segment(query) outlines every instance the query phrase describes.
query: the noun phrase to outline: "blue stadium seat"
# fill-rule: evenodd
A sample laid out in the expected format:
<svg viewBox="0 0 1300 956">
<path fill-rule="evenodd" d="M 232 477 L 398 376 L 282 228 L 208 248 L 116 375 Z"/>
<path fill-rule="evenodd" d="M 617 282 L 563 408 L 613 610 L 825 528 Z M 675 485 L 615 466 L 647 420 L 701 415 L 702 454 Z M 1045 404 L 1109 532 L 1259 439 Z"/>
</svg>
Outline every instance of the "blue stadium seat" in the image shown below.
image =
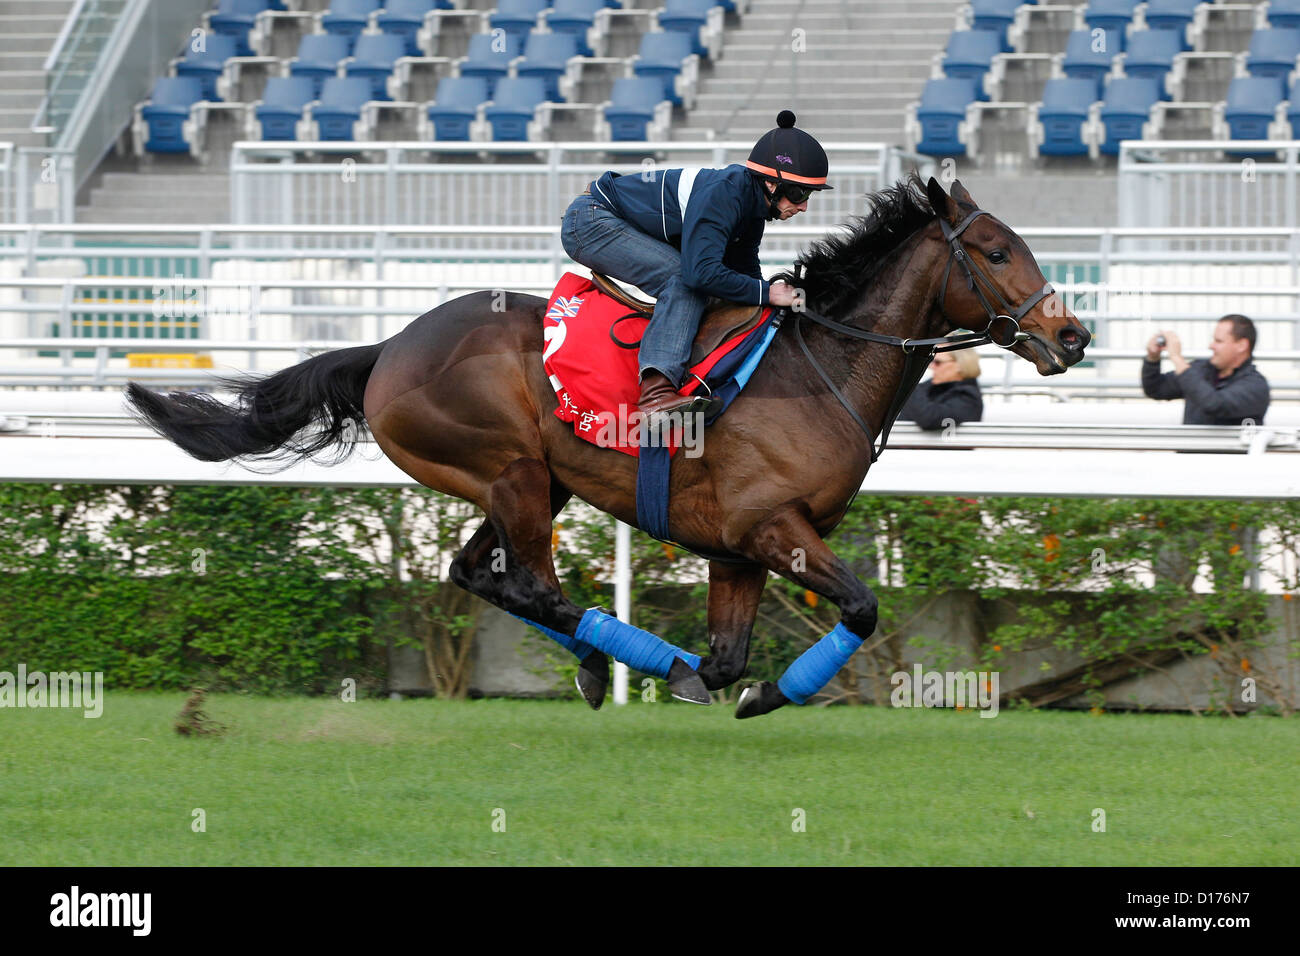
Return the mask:
<svg viewBox="0 0 1300 956">
<path fill-rule="evenodd" d="M 987 99 L 982 83 L 983 78 L 991 64 L 993 57 L 1002 52 L 1002 45 L 997 35 L 989 31 L 977 30 L 954 31 L 950 37 L 943 56 L 942 67 L 945 76 L 954 79 L 969 79 L 975 81 L 977 93 L 980 99 Z"/>
<path fill-rule="evenodd" d="M 1277 107 L 1284 97 L 1283 78 L 1275 76 L 1234 77 L 1229 87 L 1223 119 L 1227 123 L 1230 139 L 1268 139 L 1268 126 L 1274 119 Z"/>
<path fill-rule="evenodd" d="M 1124 30 L 1132 21 L 1135 10 L 1140 0 L 1091 0 L 1082 15 L 1089 29 L 1101 29 L 1118 32 L 1123 43 Z"/>
<path fill-rule="evenodd" d="M 1251 76 L 1281 77 L 1285 79 L 1296 67 L 1297 59 L 1300 55 L 1300 29 L 1273 28 L 1254 31 L 1252 35 L 1246 61 L 1246 67 Z"/>
<path fill-rule="evenodd" d="M 681 72 L 684 60 L 693 54 L 691 39 L 683 34 L 670 31 L 657 32 L 648 32 L 642 36 L 639 51 L 633 63 L 633 75 L 659 78 L 664 84 L 666 98 L 676 105 L 682 105 L 682 101 L 674 86 L 674 80 Z"/>
<path fill-rule="evenodd" d="M 1269 24 L 1274 27 L 1291 28 L 1300 28 L 1300 0 L 1270 0 L 1267 15 Z"/>
<path fill-rule="evenodd" d="M 1014 21 L 1016 8 L 1028 0 L 971 0 L 972 22 L 972 29 L 992 32 L 997 35 L 1001 46 L 1000 52 L 1011 52 L 1011 48 L 1007 40 L 1007 29 Z"/>
<path fill-rule="evenodd" d="M 496 36 L 484 33 L 471 36 L 466 58 L 460 64 L 459 75 L 483 77 L 488 82 L 489 97 L 495 95 L 495 85 L 499 80 L 507 75 L 510 62 L 519 56 L 519 42 L 514 36 L 507 34 Z"/>
<path fill-rule="evenodd" d="M 248 42 L 248 35 L 255 23 L 257 14 L 271 8 L 272 0 L 220 0 L 217 10 L 209 19 L 209 25 L 213 31 L 219 34 L 232 37 L 236 40 L 238 56 L 250 56 L 254 54 Z"/>
<path fill-rule="evenodd" d="M 1108 155 L 1118 155 L 1120 142 L 1124 140 L 1138 140 L 1143 138 L 1143 125 L 1149 120 L 1151 109 L 1161 98 L 1161 84 L 1152 78 L 1121 77 L 1112 79 L 1107 85 L 1099 115 L 1104 131 L 1104 137 L 1100 145 L 1100 151 Z"/>
<path fill-rule="evenodd" d="M 360 118 L 362 106 L 370 99 L 371 84 L 369 79 L 364 77 L 333 77 L 325 80 L 319 100 L 312 110 L 312 119 L 318 123 L 318 138 L 322 141 L 348 141 L 354 139 L 354 125 Z"/>
<path fill-rule="evenodd" d="M 545 82 L 538 77 L 507 77 L 498 82 L 492 103 L 484 111 L 485 119 L 491 124 L 494 141 L 505 141 L 512 142 L 527 141 L 527 126 L 535 117 L 536 107 L 546 100 Z"/>
<path fill-rule="evenodd" d="M 406 54 L 406 39 L 400 35 L 380 33 L 376 34 L 362 34 L 357 39 L 353 58 L 345 66 L 345 75 L 363 77 L 371 83 L 371 100 L 390 101 L 386 83 L 393 70 L 396 60 Z"/>
<path fill-rule="evenodd" d="M 1103 78 L 1110 71 L 1113 58 L 1121 49 L 1120 33 L 1116 31 L 1105 31 L 1094 40 L 1092 30 L 1075 30 L 1068 36 L 1062 68 L 1067 78 L 1091 80 L 1094 84 L 1094 100 L 1099 98 Z"/>
<path fill-rule="evenodd" d="M 590 56 L 594 54 L 586 39 L 587 31 L 593 26 L 596 13 L 608 6 L 605 0 L 556 0 L 546 18 L 547 27 L 553 32 L 570 34 L 578 37 L 578 48 L 581 55 Z"/>
<path fill-rule="evenodd" d="M 559 80 L 566 72 L 568 59 L 579 55 L 577 38 L 571 34 L 551 33 L 532 33 L 527 38 L 523 52 L 523 58 L 516 66 L 516 76 L 523 77 L 528 76 L 542 78 L 546 87 L 546 98 L 553 102 L 564 102 L 559 90 Z"/>
<path fill-rule="evenodd" d="M 1300 140 L 1300 77 L 1292 83 L 1289 94 L 1289 102 L 1286 115 L 1291 127 L 1291 138 Z"/>
<path fill-rule="evenodd" d="M 406 45 L 404 56 L 423 56 L 417 42 L 418 32 L 423 25 L 426 14 L 436 9 L 453 9 L 449 0 L 388 0 L 387 4 L 378 14 L 375 20 L 376 24 L 382 32 L 403 37 Z"/>
<path fill-rule="evenodd" d="M 195 76 L 162 77 L 156 81 L 148 103 L 141 108 L 141 115 L 148 126 L 148 137 L 143 146 L 147 151 L 161 153 L 186 153 L 190 151 L 189 145 L 182 137 L 184 122 L 189 118 L 191 106 L 203 99 L 201 80 Z"/>
<path fill-rule="evenodd" d="M 549 6 L 548 0 L 498 0 L 498 6 L 489 19 L 492 29 L 502 29 L 521 43 L 537 24 L 539 14 Z"/>
<path fill-rule="evenodd" d="M 303 108 L 314 99 L 313 84 L 311 78 L 304 76 L 290 77 L 268 77 L 261 104 L 255 108 L 255 114 L 261 126 L 261 139 L 266 140 L 296 140 L 296 125 L 302 117 Z"/>
<path fill-rule="evenodd" d="M 349 55 L 357 38 L 368 25 L 371 14 L 380 8 L 380 0 L 332 0 L 329 10 L 321 16 L 321 26 L 326 33 L 346 37 Z"/>
<path fill-rule="evenodd" d="M 216 83 L 224 68 L 225 61 L 236 54 L 237 44 L 233 37 L 217 34 L 213 34 L 205 37 L 204 50 L 195 52 L 192 42 L 186 49 L 186 56 L 176 64 L 176 75 L 199 78 L 203 91 L 203 99 L 213 101 L 221 100 L 216 91 Z"/>
<path fill-rule="evenodd" d="M 1089 148 L 1082 135 L 1083 124 L 1087 121 L 1090 108 L 1096 99 L 1097 89 L 1094 80 L 1085 77 L 1075 78 L 1051 78 L 1046 83 L 1037 116 L 1042 126 L 1042 139 L 1039 149 L 1040 154 L 1062 156 L 1086 155 Z"/>
<path fill-rule="evenodd" d="M 1170 98 L 1165 91 L 1165 77 L 1172 67 L 1175 57 L 1181 50 L 1180 41 L 1171 30 L 1149 30 L 1135 32 L 1129 39 L 1129 46 L 1124 59 L 1124 76 L 1154 79 L 1159 82 L 1162 99 Z"/>
<path fill-rule="evenodd" d="M 484 77 L 444 77 L 439 82 L 434 103 L 427 108 L 427 115 L 433 126 L 435 139 L 446 141 L 467 141 L 470 137 L 470 125 L 476 119 L 478 107 L 488 99 L 488 83 Z"/>
<path fill-rule="evenodd" d="M 977 80 L 962 78 L 932 78 L 926 82 L 916 114 L 921 128 L 920 139 L 916 146 L 917 151 L 925 154 L 948 156 L 965 155 L 966 147 L 958 138 L 959 124 L 965 119 L 967 106 L 978 99 Z"/>
<path fill-rule="evenodd" d="M 1145 16 L 1147 26 L 1152 29 L 1173 31 L 1178 38 L 1181 51 L 1190 49 L 1186 36 L 1187 28 L 1193 20 L 1195 8 L 1202 0 L 1148 0 Z"/>
<path fill-rule="evenodd" d="M 612 88 L 610 101 L 604 110 L 604 117 L 610 128 L 610 139 L 614 141 L 642 141 L 646 139 L 646 127 L 652 121 L 656 108 L 665 98 L 661 80 L 653 77 L 624 77 L 616 80 Z"/>
<path fill-rule="evenodd" d="M 665 0 L 664 5 L 658 16 L 658 24 L 663 30 L 684 33 L 692 39 L 692 51 L 703 57 L 707 54 L 707 50 L 700 41 L 700 29 L 707 25 L 709 11 L 720 4 L 715 0 Z"/>
<path fill-rule="evenodd" d="M 346 37 L 329 34 L 305 34 L 300 40 L 297 58 L 290 60 L 289 71 L 291 76 L 304 76 L 312 79 L 314 96 L 319 97 L 324 81 L 328 78 L 337 76 L 338 63 L 348 55 L 348 42 Z"/>
</svg>

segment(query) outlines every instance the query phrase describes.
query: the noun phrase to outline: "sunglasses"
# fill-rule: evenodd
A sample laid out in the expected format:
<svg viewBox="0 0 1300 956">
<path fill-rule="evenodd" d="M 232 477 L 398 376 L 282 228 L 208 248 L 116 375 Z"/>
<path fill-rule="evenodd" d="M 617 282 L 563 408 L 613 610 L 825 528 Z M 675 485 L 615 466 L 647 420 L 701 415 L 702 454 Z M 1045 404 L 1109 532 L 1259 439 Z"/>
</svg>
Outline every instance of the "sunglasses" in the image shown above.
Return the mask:
<svg viewBox="0 0 1300 956">
<path fill-rule="evenodd" d="M 777 198 L 786 198 L 792 203 L 797 205 L 802 203 L 808 199 L 815 190 L 809 187 L 801 186 L 789 183 L 781 183 L 777 188 L 776 194 Z"/>
</svg>

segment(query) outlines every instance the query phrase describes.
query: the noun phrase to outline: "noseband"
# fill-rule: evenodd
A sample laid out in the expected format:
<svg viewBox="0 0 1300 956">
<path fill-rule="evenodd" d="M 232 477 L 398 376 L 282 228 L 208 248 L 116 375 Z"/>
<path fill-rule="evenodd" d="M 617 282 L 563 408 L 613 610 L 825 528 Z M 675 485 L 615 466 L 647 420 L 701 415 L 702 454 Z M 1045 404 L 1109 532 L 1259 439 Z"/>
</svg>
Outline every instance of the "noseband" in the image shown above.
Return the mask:
<svg viewBox="0 0 1300 956">
<path fill-rule="evenodd" d="M 939 222 L 950 251 L 939 295 L 939 310 L 947 318 L 944 306 L 947 286 L 954 260 L 960 265 L 966 277 L 968 288 L 974 292 L 988 315 L 988 324 L 983 331 L 954 336 L 920 339 L 882 335 L 843 324 L 807 309 L 794 312 L 793 333 L 803 353 L 828 388 L 867 436 L 873 464 L 883 452 L 896 416 L 919 381 L 934 354 L 988 344 L 1007 349 L 1031 337 L 1018 325 L 1026 314 L 1053 291 L 1049 284 L 1030 296 L 1018 308 L 1009 303 L 998 288 L 970 258 L 959 237 L 975 219 L 990 213 L 976 209 L 954 228 L 940 215 Z M 844 396 L 806 345 L 801 332 L 801 323 L 805 316 L 816 323 L 836 332 L 856 339 L 901 347 L 905 354 L 905 365 L 902 378 L 884 420 L 878 449 L 870 428 Z M 987 287 L 1003 310 L 994 307 L 981 286 Z"/>
</svg>

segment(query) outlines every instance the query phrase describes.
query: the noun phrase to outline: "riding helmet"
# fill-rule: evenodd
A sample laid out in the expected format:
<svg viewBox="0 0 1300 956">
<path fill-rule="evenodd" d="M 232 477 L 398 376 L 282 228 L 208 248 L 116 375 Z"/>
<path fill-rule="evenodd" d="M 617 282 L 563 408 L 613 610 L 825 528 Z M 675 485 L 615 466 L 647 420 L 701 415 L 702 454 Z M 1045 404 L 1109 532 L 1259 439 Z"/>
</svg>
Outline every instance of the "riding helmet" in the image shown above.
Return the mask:
<svg viewBox="0 0 1300 956">
<path fill-rule="evenodd" d="M 746 164 L 749 169 L 763 178 L 773 182 L 788 182 L 814 190 L 833 189 L 826 184 L 828 161 L 825 151 L 813 136 L 795 127 L 796 117 L 792 111 L 784 110 L 777 116 L 777 127 L 764 134 L 755 145 Z"/>
</svg>

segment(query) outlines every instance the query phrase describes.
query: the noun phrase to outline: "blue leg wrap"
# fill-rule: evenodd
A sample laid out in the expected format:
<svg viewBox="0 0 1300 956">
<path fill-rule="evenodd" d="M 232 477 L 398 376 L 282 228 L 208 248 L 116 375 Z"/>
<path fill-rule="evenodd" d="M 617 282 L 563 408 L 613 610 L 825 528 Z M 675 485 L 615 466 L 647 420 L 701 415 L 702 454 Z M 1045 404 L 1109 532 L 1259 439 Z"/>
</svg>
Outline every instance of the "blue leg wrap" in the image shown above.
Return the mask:
<svg viewBox="0 0 1300 956">
<path fill-rule="evenodd" d="M 674 659 L 680 658 L 697 671 L 701 660 L 699 656 L 681 650 L 650 633 L 632 626 L 593 608 L 586 612 L 577 630 L 576 639 L 591 645 L 640 672 L 663 678 L 667 677 Z"/>
<path fill-rule="evenodd" d="M 826 685 L 848 661 L 863 642 L 841 623 L 793 662 L 778 681 L 778 687 L 784 696 L 795 703 L 802 704 Z"/>
<path fill-rule="evenodd" d="M 594 649 L 591 645 L 584 643 L 576 638 L 566 635 L 526 618 L 513 614 L 511 615 L 537 629 L 574 654 L 580 661 L 585 659 Z"/>
</svg>

